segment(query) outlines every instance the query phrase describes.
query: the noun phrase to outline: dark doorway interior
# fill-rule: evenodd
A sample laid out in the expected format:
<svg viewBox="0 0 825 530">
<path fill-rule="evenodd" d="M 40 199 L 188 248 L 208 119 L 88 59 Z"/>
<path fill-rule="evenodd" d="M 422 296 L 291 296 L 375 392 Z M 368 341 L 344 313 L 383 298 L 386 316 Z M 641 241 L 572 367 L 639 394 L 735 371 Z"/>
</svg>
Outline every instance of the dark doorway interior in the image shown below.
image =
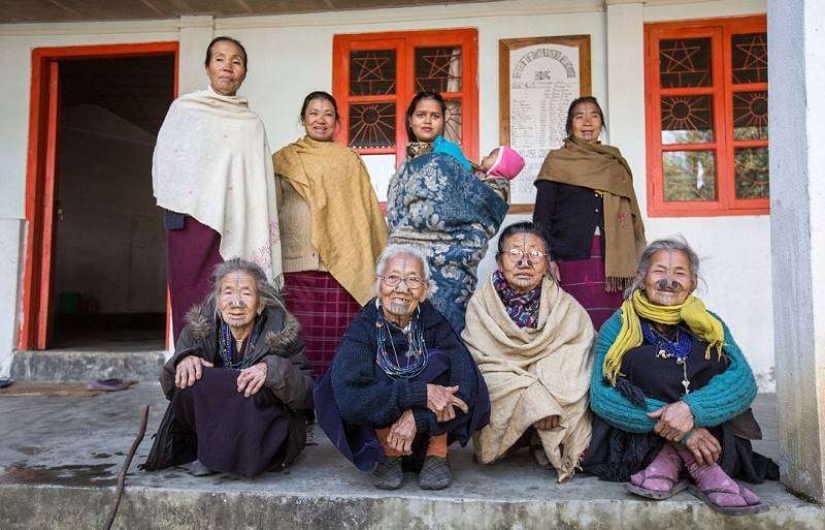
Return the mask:
<svg viewBox="0 0 825 530">
<path fill-rule="evenodd" d="M 60 62 L 60 104 L 57 158 L 55 266 L 53 308 L 55 314 L 54 347 L 125 351 L 165 349 L 166 299 L 165 236 L 162 224 L 162 211 L 156 207 L 152 192 L 151 167 L 156 134 L 174 97 L 175 64 L 174 55 L 127 58 L 69 60 Z"/>
</svg>

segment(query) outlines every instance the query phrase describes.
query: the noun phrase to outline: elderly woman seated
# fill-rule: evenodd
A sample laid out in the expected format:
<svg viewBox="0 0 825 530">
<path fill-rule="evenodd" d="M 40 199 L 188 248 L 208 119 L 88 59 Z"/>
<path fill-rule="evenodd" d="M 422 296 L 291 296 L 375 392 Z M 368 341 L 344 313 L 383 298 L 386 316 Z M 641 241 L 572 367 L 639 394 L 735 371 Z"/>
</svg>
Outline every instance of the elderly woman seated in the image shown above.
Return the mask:
<svg viewBox="0 0 825 530">
<path fill-rule="evenodd" d="M 470 301 L 466 317 L 466 327 L 462 335 L 488 386 L 491 402 L 490 424 L 475 435 L 473 444 L 477 462 L 490 463 L 504 456 L 522 440 L 530 441 L 535 458 L 543 468 L 551 465 L 557 470 L 559 483 L 571 478 L 589 444 L 591 431 L 588 397 L 592 359 L 591 349 L 595 333 L 587 312 L 576 300 L 545 275 L 549 262 L 547 243 L 541 231 L 528 221 L 508 226 L 500 235 L 496 260 L 498 267 L 490 279 L 477 290 Z"/>
<path fill-rule="evenodd" d="M 702 301 L 692 294 L 697 285 L 700 260 L 684 240 L 666 239 L 652 242 L 640 255 L 637 275 L 620 309 L 602 326 L 597 339 L 591 388 L 591 406 L 594 412 L 593 440 L 583 468 L 605 480 L 628 481 L 627 489 L 635 494 L 656 500 L 668 498 L 687 488 L 716 511 L 733 515 L 756 513 L 768 509 L 753 492 L 733 481 L 732 476 L 757 484 L 767 477 L 776 478 L 776 464 L 752 451 L 750 440 L 762 436 L 749 408 L 758 389 L 747 361 L 722 320 L 706 309 Z"/>
<path fill-rule="evenodd" d="M 427 301 L 430 273 L 425 254 L 416 247 L 405 245 L 389 245 L 382 254 L 377 265 L 376 297 L 367 304 L 349 327 L 335 355 L 330 370 L 316 386 L 315 398 L 318 423 L 341 452 L 361 470 L 372 471 L 373 484 L 380 489 L 397 489 L 402 485 L 404 468 L 420 472 L 419 485 L 422 489 L 444 489 L 451 483 L 451 471 L 448 459 L 448 446 L 456 439 L 464 446 L 475 430 L 484 426 L 489 418 L 489 401 L 485 385 L 467 349 L 446 319 Z"/>
<path fill-rule="evenodd" d="M 312 407 L 311 365 L 302 353 L 303 345 L 295 318 L 286 311 L 279 293 L 267 282 L 264 270 L 252 263 L 236 258 L 216 266 L 212 290 L 203 305 L 193 307 L 187 317 L 188 323 L 178 340 L 175 353 L 163 368 L 160 381 L 163 391 L 171 402 L 161 423 L 155 442 L 144 469 L 154 470 L 195 461 L 192 473 L 229 472 L 252 476 L 268 470 L 282 469 L 294 460 L 306 444 L 306 422 L 303 411 Z"/>
</svg>

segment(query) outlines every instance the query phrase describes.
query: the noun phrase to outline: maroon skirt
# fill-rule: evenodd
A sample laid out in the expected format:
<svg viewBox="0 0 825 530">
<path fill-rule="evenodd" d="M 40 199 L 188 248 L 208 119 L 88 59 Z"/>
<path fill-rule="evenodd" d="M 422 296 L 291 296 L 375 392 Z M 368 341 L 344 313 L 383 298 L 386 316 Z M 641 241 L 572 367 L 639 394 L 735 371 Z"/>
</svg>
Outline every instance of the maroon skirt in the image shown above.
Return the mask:
<svg viewBox="0 0 825 530">
<path fill-rule="evenodd" d="M 193 305 L 202 303 L 209 292 L 213 273 L 216 266 L 223 261 L 219 251 L 220 243 L 220 234 L 190 216 L 185 216 L 183 229 L 167 230 L 167 266 L 173 325 L 173 332 L 175 343 L 186 324 L 185 319 L 186 314 Z"/>
<path fill-rule="evenodd" d="M 313 374 L 317 376 L 326 372 L 345 331 L 361 310 L 361 306 L 328 272 L 314 271 L 284 273 L 285 283 L 285 298 L 287 309 L 297 318 L 301 325 L 301 336 L 305 342 L 304 353 L 313 365 Z"/>
<path fill-rule="evenodd" d="M 594 235 L 591 248 L 591 255 L 589 259 L 561 261 L 557 262 L 561 279 L 561 287 L 578 301 L 587 311 L 591 318 L 594 328 L 598 331 L 603 323 L 621 306 L 623 299 L 621 291 L 613 292 L 606 292 L 605 264 L 602 251 L 601 236 Z"/>
</svg>

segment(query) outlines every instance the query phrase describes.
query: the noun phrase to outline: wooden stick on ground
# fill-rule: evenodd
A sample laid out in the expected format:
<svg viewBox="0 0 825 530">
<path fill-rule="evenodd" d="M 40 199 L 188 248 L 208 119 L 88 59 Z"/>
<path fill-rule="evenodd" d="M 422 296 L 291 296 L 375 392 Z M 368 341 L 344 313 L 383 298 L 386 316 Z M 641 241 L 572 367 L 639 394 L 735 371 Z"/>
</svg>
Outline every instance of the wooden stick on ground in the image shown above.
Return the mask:
<svg viewBox="0 0 825 530">
<path fill-rule="evenodd" d="M 104 530 L 110 530 L 115 519 L 124 490 L 126 475 L 132 460 L 141 442 L 144 437 L 147 426 L 149 410 L 149 406 L 145 405 L 142 410 L 141 415 L 141 422 L 139 431 L 132 445 L 118 476 L 117 486 L 114 498 L 110 508 L 108 517 L 104 526 Z"/>
</svg>

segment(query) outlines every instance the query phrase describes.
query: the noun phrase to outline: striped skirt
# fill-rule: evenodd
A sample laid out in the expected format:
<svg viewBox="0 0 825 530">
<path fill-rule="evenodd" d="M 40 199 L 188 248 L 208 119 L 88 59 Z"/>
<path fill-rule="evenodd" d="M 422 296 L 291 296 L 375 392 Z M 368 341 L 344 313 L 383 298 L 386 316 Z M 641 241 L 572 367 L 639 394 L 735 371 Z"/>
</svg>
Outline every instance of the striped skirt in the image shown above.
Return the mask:
<svg viewBox="0 0 825 530">
<path fill-rule="evenodd" d="M 326 372 L 345 331 L 361 310 L 361 306 L 328 272 L 316 271 L 305 271 L 284 274 L 285 284 L 284 292 L 287 309 L 297 318 L 301 325 L 301 336 L 305 343 L 304 353 L 313 365 L 313 375 L 318 376 Z"/>
<path fill-rule="evenodd" d="M 588 312 L 595 328 L 598 331 L 603 323 L 622 305 L 622 292 L 605 292 L 605 266 L 602 248 L 601 236 L 594 234 L 591 249 L 591 255 L 589 259 L 561 261 L 557 262 L 561 279 L 561 287 L 578 301 Z"/>
</svg>

